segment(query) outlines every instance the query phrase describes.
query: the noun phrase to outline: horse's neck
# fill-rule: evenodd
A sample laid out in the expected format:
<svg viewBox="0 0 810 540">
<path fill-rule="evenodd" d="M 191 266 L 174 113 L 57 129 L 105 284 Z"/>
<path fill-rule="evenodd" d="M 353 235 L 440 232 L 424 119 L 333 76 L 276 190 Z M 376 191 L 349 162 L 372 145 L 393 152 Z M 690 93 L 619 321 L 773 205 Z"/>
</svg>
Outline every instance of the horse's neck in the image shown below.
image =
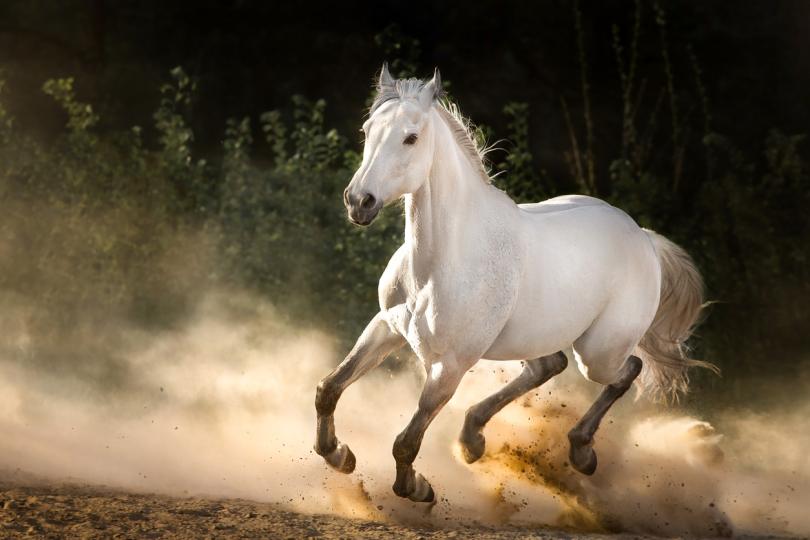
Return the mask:
<svg viewBox="0 0 810 540">
<path fill-rule="evenodd" d="M 411 256 L 412 270 L 417 282 L 422 282 L 433 274 L 433 270 L 442 265 L 447 265 L 460 258 L 459 250 L 471 244 L 463 237 L 479 233 L 481 216 L 491 202 L 495 191 L 481 179 L 479 173 L 459 146 L 441 115 L 434 111 L 436 126 L 434 157 L 429 177 L 418 191 L 406 197 L 406 237 L 411 246 Z"/>
</svg>

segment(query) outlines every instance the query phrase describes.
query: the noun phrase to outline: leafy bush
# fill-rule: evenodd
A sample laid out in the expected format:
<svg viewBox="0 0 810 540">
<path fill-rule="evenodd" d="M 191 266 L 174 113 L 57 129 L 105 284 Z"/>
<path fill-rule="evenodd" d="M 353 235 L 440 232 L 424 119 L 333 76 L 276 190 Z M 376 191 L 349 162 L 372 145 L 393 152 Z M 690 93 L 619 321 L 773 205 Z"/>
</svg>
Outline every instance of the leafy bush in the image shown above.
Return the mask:
<svg viewBox="0 0 810 540">
<path fill-rule="evenodd" d="M 647 100 L 647 79 L 640 80 L 638 42 L 643 22 L 642 3 L 637 1 L 628 48 L 623 44 L 619 27 L 613 26 L 613 42 L 621 94 L 621 155 L 609 160 L 608 174 L 594 174 L 597 164 L 589 104 L 588 66 L 582 36 L 578 3 L 574 3 L 584 106 L 581 131 L 575 126 L 564 100 L 562 106 L 568 127 L 570 146 L 567 154 L 572 179 L 582 192 L 601 196 L 629 213 L 643 226 L 657 230 L 683 245 L 694 257 L 706 279 L 709 297 L 714 303 L 696 341 L 697 352 L 722 366 L 730 376 L 771 375 L 774 369 L 768 359 L 776 355 L 806 360 L 808 351 L 801 330 L 810 324 L 810 267 L 807 262 L 810 251 L 810 177 L 802 149 L 803 135 L 787 135 L 773 129 L 767 136 L 762 157 L 745 155 L 729 138 L 713 131 L 709 103 L 695 52 L 688 46 L 685 52 L 692 69 L 692 88 L 679 86 L 668 41 L 666 13 L 657 2 L 653 3 L 654 23 L 660 38 L 664 85 L 654 102 Z M 557 190 L 554 183 L 542 185 L 522 173 L 500 180 L 507 190 L 523 199 L 538 199 Z M 524 149 L 529 146 L 520 142 L 512 159 L 515 171 L 533 170 L 532 159 Z M 525 128 L 513 121 L 511 127 L 518 142 L 526 138 Z M 800 369 L 801 362 L 792 361 L 784 367 L 785 374 Z M 696 128 L 692 117 L 681 114 L 685 110 L 701 114 Z M 669 119 L 661 118 L 662 102 L 668 102 Z M 698 142 L 688 136 L 694 132 L 703 133 Z M 738 384 L 726 384 L 734 392 L 742 392 Z"/>
<path fill-rule="evenodd" d="M 58 140 L 44 143 L 29 137 L 2 105 L 3 80 L 0 76 L 0 192 L 5 210 L 0 219 L 5 254 L 0 260 L 0 294 L 7 305 L 19 306 L 36 339 L 35 351 L 19 361 L 46 362 L 65 367 L 81 361 L 103 373 L 115 372 L 115 358 L 98 358 L 101 340 L 124 340 L 111 329 L 121 320 L 149 329 L 170 328 L 184 320 L 200 295 L 212 287 L 240 287 L 268 297 L 296 322 L 321 326 L 351 341 L 376 309 L 376 281 L 402 237 L 402 218 L 397 207 L 386 209 L 372 229 L 357 229 L 346 222 L 341 195 L 360 159 L 343 134 L 326 126 L 326 102 L 293 95 L 290 109 L 227 122 L 220 154 L 207 161 L 196 156 L 191 121 L 196 83 L 177 67 L 160 90 L 160 104 L 153 116 L 157 146 L 148 148 L 138 126 L 123 132 L 98 132 L 99 115 L 75 95 L 72 78 L 49 80 L 42 87 L 64 110 L 66 131 Z M 625 50 L 618 28 L 613 31 L 622 100 L 620 104 L 622 151 L 600 175 L 589 107 L 585 107 L 582 135 L 562 102 L 569 129 L 571 178 L 583 192 L 602 196 L 628 211 L 638 221 L 680 242 L 695 256 L 707 280 L 710 297 L 718 302 L 701 334 L 702 353 L 728 370 L 761 371 L 768 353 L 806 353 L 799 330 L 810 322 L 808 260 L 810 241 L 808 170 L 801 153 L 803 137 L 773 131 L 767 137 L 762 158 L 744 155 L 729 139 L 712 131 L 708 104 L 694 53 L 689 51 L 696 84 L 691 94 L 703 113 L 700 141 L 689 140 L 689 120 L 678 116 L 690 94 L 675 85 L 663 10 L 655 8 L 666 68 L 664 95 L 669 98 L 669 132 L 662 134 L 661 97 L 651 105 L 643 99 L 644 85 L 638 83 L 637 46 L 641 15 L 639 2 L 629 49 Z M 539 200 L 559 193 L 561 184 L 540 173 L 531 152 L 527 105 L 513 102 L 505 107 L 511 151 L 492 166 L 503 173 L 495 181 L 520 201 Z M 416 70 L 419 44 L 390 27 L 380 40 L 400 60 L 391 64 L 400 75 Z M 589 100 L 586 55 L 579 36 L 583 100 Z"/>
</svg>

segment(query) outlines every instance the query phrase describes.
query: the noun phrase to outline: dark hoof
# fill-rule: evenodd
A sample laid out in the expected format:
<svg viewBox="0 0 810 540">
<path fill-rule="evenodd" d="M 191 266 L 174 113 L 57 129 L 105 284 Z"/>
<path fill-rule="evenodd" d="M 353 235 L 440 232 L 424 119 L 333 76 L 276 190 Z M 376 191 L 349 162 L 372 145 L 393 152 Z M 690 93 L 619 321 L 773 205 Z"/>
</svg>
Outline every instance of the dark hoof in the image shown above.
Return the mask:
<svg viewBox="0 0 810 540">
<path fill-rule="evenodd" d="M 343 473 L 348 474 L 352 473 L 355 469 L 356 465 L 356 458 L 352 451 L 346 446 L 347 454 L 342 467 L 337 470 Z"/>
<path fill-rule="evenodd" d="M 590 445 L 576 445 L 572 444 L 570 450 L 569 458 L 572 466 L 581 473 L 587 475 L 592 475 L 595 471 L 597 467 L 597 459 L 595 451 L 591 447 Z"/>
<path fill-rule="evenodd" d="M 462 454 L 465 461 L 469 464 L 473 463 L 482 457 L 485 451 L 485 438 L 480 432 L 475 432 L 471 435 L 467 435 L 463 432 L 459 442 L 461 446 Z"/>
<path fill-rule="evenodd" d="M 421 500 L 410 499 L 416 502 L 431 503 L 435 502 L 435 493 L 431 485 L 429 484 L 427 485 L 428 491 Z"/>
<path fill-rule="evenodd" d="M 331 467 L 339 472 L 346 474 L 350 474 L 354 471 L 356 464 L 356 457 L 347 445 L 339 443 L 335 450 L 323 457 L 325 460 Z"/>
<path fill-rule="evenodd" d="M 403 498 L 407 498 L 413 502 L 424 503 L 433 503 L 435 500 L 435 493 L 432 487 L 426 479 L 420 474 L 416 474 L 412 476 L 399 476 L 393 486 L 393 490 L 396 495 Z"/>
<path fill-rule="evenodd" d="M 413 491 L 407 496 L 411 501 L 421 503 L 432 503 L 435 499 L 435 494 L 433 489 L 429 482 L 420 474 L 416 474 Z"/>
</svg>

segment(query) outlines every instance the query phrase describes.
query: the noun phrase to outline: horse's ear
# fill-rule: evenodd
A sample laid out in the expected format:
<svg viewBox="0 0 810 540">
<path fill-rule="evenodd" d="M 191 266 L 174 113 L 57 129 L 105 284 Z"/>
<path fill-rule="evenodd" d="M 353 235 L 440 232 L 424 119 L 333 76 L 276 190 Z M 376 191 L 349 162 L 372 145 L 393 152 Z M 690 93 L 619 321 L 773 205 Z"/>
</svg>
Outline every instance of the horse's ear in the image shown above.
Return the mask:
<svg viewBox="0 0 810 540">
<path fill-rule="evenodd" d="M 378 91 L 392 88 L 395 84 L 395 80 L 391 75 L 389 71 L 387 62 L 384 62 L 381 69 L 378 81 Z"/>
<path fill-rule="evenodd" d="M 425 107 L 429 107 L 433 102 L 435 100 L 440 98 L 443 94 L 441 79 L 441 76 L 438 68 L 436 68 L 432 79 L 426 83 L 420 94 L 420 100 Z"/>
</svg>

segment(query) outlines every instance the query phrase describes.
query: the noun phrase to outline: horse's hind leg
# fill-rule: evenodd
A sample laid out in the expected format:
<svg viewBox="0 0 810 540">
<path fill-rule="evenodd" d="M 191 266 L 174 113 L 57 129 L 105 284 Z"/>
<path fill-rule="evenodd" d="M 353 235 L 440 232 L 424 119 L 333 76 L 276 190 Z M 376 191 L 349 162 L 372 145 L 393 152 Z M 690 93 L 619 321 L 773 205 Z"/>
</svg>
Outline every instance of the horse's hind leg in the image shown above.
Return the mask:
<svg viewBox="0 0 810 540">
<path fill-rule="evenodd" d="M 354 382 L 382 362 L 387 355 L 402 346 L 405 341 L 401 336 L 391 331 L 381 314 L 377 314 L 367 326 L 346 359 L 318 384 L 316 395 L 317 427 L 316 441 L 314 447 L 315 451 L 325 459 L 329 465 L 341 472 L 351 473 L 355 466 L 355 457 L 347 445 L 339 442 L 335 434 L 334 413 L 337 403 L 343 391 Z"/>
<path fill-rule="evenodd" d="M 469 463 L 476 461 L 483 455 L 485 448 L 485 438 L 482 433 L 483 429 L 490 419 L 508 404 L 520 396 L 538 387 L 564 370 L 567 365 L 567 360 L 563 352 L 559 352 L 551 355 L 525 361 L 523 370 L 518 377 L 513 380 L 500 390 L 475 405 L 471 406 L 466 412 L 464 424 L 459 440 L 464 458 Z"/>
<path fill-rule="evenodd" d="M 593 474 L 597 465 L 596 455 L 592 447 L 594 435 L 598 428 L 602 419 L 613 404 L 627 391 L 639 374 L 642 368 L 642 362 L 638 357 L 630 355 L 624 362 L 618 372 L 615 381 L 604 388 L 595 402 L 573 429 L 569 432 L 570 450 L 569 458 L 573 467 L 580 472 L 587 475 Z"/>
</svg>

